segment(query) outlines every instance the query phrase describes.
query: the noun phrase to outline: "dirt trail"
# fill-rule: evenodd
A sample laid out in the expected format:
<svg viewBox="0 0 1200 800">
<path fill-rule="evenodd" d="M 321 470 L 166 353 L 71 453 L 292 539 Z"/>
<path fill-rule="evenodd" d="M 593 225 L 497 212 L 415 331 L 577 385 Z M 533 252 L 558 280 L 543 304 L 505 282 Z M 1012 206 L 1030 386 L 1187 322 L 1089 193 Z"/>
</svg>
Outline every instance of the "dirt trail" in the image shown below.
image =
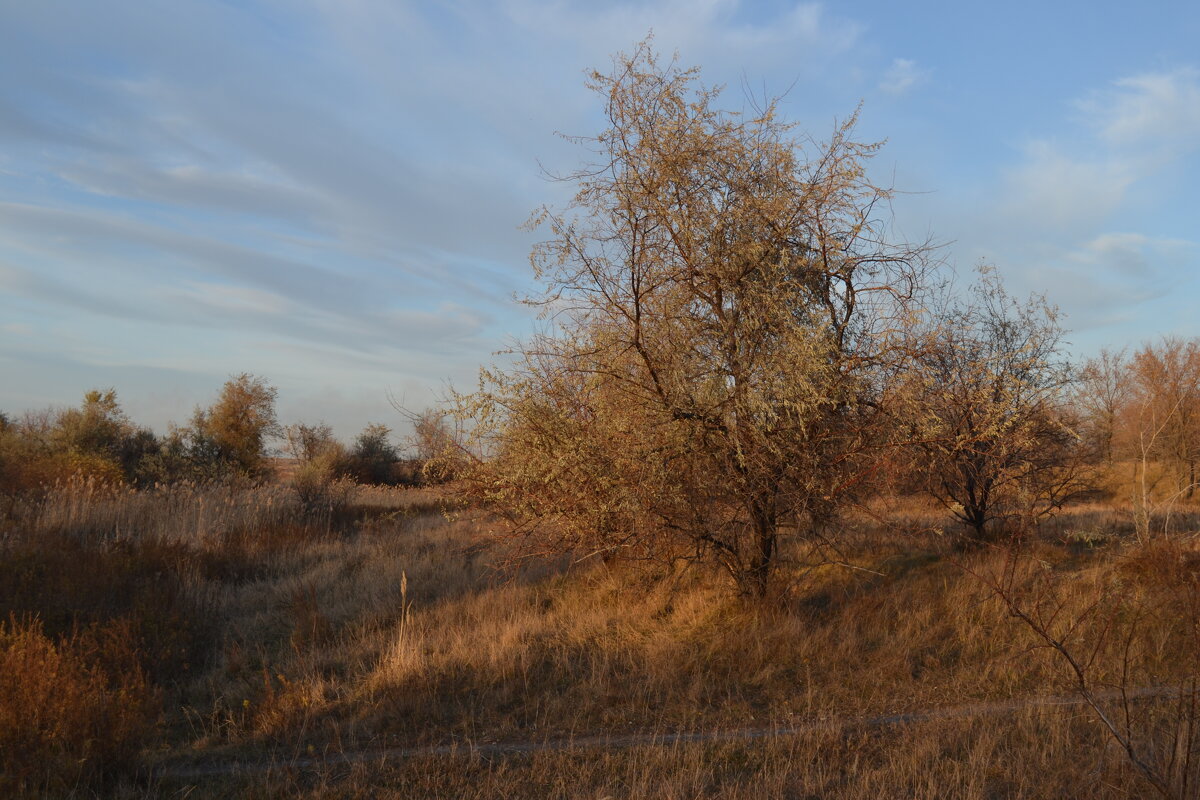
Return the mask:
<svg viewBox="0 0 1200 800">
<path fill-rule="evenodd" d="M 1006 701 L 983 702 L 885 715 L 844 717 L 764 727 L 717 730 L 628 734 L 592 734 L 533 741 L 499 742 L 462 741 L 451 744 L 335 752 L 320 754 L 305 753 L 243 760 L 228 758 L 159 765 L 152 771 L 159 777 L 171 779 L 214 777 L 292 769 L 304 770 L 343 765 L 377 763 L 422 757 L 451 755 L 492 757 L 537 752 L 582 749 L 625 749 L 635 747 L 752 740 L 800 735 L 817 732 L 833 732 L 855 728 L 883 727 L 935 720 L 995 716 L 1032 708 L 1083 706 L 1087 702 L 1076 694 L 1020 698 Z M 1134 699 L 1166 695 L 1178 690 L 1168 687 L 1153 687 L 1128 691 L 1127 698 Z M 1100 702 L 1120 699 L 1116 691 L 1093 695 Z"/>
</svg>

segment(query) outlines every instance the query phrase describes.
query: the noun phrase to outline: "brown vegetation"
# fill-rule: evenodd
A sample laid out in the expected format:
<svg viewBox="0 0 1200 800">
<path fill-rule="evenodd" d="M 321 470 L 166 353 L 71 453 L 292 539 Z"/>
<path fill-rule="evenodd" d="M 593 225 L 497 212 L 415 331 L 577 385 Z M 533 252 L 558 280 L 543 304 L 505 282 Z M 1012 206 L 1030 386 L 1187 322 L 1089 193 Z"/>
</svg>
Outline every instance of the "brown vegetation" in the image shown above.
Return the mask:
<svg viewBox="0 0 1200 800">
<path fill-rule="evenodd" d="M 889 452 L 895 434 L 884 399 L 913 349 L 906 333 L 920 291 L 927 248 L 889 241 L 878 213 L 891 194 L 867 180 L 865 163 L 879 146 L 854 140 L 854 117 L 836 127 L 827 143 L 804 142 L 778 117 L 774 100 L 743 115 L 718 108 L 719 91 L 701 85 L 696 71 L 659 61 L 647 40 L 630 56 L 617 57 L 611 74 L 593 73 L 590 84 L 603 100 L 609 128 L 581 141 L 598 158 L 568 177 L 578 191 L 566 211 L 545 210 L 535 217 L 553 236 L 532 254 L 546 291 L 534 301 L 552 313 L 556 328 L 525 346 L 515 369 L 485 371 L 479 392 L 457 396 L 457 415 L 472 422 L 471 456 L 461 471 L 466 486 L 547 546 L 661 560 L 696 559 L 719 564 L 746 595 L 766 596 L 784 534 L 815 537 Z"/>
<path fill-rule="evenodd" d="M 1070 406 L 1071 366 L 1060 354 L 1062 331 L 1054 311 L 1040 297 L 1023 304 L 1008 295 L 994 274 L 986 270 L 964 299 L 941 311 L 915 368 L 907 378 L 913 394 L 899 405 L 913 435 L 908 471 L 920 487 L 967 527 L 975 544 L 1022 531 L 1089 489 L 1092 477 L 1084 467 L 1091 454 L 1078 442 L 1078 423 Z"/>
<path fill-rule="evenodd" d="M 62 668 L 7 670 L 6 696 L 26 697 L 4 735 L 17 737 L 4 773 L 18 791 L 64 793 L 89 784 L 109 794 L 274 795 L 593 796 L 755 796 L 764 792 L 826 796 L 1054 796 L 1064 791 L 1111 797 L 1138 797 L 1150 786 L 1079 710 L 1044 708 L 980 718 L 931 720 L 882 729 L 841 728 L 772 740 L 515 754 L 511 756 L 431 755 L 374 766 L 321 767 L 321 754 L 473 741 L 539 742 L 577 735 L 756 729 L 1062 693 L 1072 682 L 978 575 L 1005 575 L 1011 560 L 1003 549 L 961 553 L 945 519 L 918 506 L 894 527 L 858 512 L 843 518 L 839 567 L 829 555 L 797 547 L 782 554 L 780 570 L 788 589 L 768 606 L 738 601 L 706 568 L 672 569 L 553 557 L 527 561 L 514 572 L 506 544 L 487 535 L 488 519 L 469 509 L 444 517 L 454 498 L 444 490 L 359 488 L 339 517 L 313 517 L 286 487 L 117 491 L 79 485 L 16 507 L 6 530 L 3 569 L 6 659 L 57 659 Z M 1181 539 L 1170 556 L 1137 541 L 1131 512 L 1082 506 L 1047 525 L 1018 572 L 1039 582 L 1022 596 L 1084 610 L 1121 587 L 1143 613 L 1094 616 L 1116 620 L 1088 674 L 1099 686 L 1187 685 L 1196 663 L 1186 616 L 1160 602 L 1194 579 L 1195 546 Z M 1129 702 L 1141 752 L 1164 753 L 1175 698 L 1135 698 Z M 80 732 L 111 724 L 110 735 L 64 741 L 50 722 L 31 725 L 28 714 L 51 680 L 62 684 L 47 710 Z M 182 777 L 166 769 L 231 756 L 275 764 L 269 771 Z M 70 757 L 80 770 L 70 787 L 58 782 L 58 758 Z M 1138 642 L 1131 672 L 1119 643 L 1133 629 Z M 316 758 L 315 766 L 288 768 L 291 757 Z M 117 750 L 96 751 L 98 737 Z"/>
<path fill-rule="evenodd" d="M 1197 677 L 1200 650 L 1200 512 L 1193 503 L 1200 449 L 1200 344 L 1173 339 L 1071 368 L 1053 310 L 1038 298 L 1018 302 L 989 274 L 960 299 L 925 286 L 927 249 L 888 242 L 876 213 L 891 195 L 865 178 L 873 146 L 853 141 L 853 118 L 821 145 L 794 136 L 769 102 L 745 116 L 721 111 L 694 71 L 658 62 L 647 42 L 591 81 L 604 98 L 610 128 L 587 141 L 601 160 L 574 174 L 574 205 L 542 216 L 552 238 L 534 253 L 554 328 L 521 348 L 515 368 L 485 371 L 479 392 L 455 395 L 453 408 L 409 414 L 417 459 L 403 460 L 386 425 L 371 424 L 347 447 L 324 424 L 278 426 L 270 384 L 243 373 L 185 425 L 160 438 L 130 422 L 112 390 L 88 392 L 79 408 L 0 420 L 0 790 L 26 796 L 588 796 L 1195 797 L 1200 783 Z M 295 469 L 273 481 L 268 443 L 284 432 Z M 1080 706 L 1045 702 L 1067 692 Z"/>
</svg>

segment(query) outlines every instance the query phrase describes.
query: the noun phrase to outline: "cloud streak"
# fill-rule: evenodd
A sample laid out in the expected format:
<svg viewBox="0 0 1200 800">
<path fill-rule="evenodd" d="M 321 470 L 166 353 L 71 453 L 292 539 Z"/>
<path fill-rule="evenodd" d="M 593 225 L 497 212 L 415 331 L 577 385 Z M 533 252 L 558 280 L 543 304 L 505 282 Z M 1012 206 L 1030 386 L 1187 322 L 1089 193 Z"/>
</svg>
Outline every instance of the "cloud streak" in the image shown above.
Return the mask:
<svg viewBox="0 0 1200 800">
<path fill-rule="evenodd" d="M 945 47 L 913 48 L 929 31 L 901 30 L 908 15 L 886 18 L 894 9 L 803 2 L 462 0 L 448 5 L 375 0 L 225 3 L 112 1 L 102 4 L 11 3 L 0 31 L 0 314 L 15 381 L 62 386 L 70 369 L 89 380 L 107 364 L 148 391 L 154 369 L 168 382 L 201 370 L 218 384 L 227 373 L 258 369 L 305 397 L 343 398 L 348 408 L 369 393 L 462 377 L 536 323 L 511 297 L 532 290 L 527 253 L 540 234 L 519 229 L 534 207 L 565 202 L 571 187 L 543 179 L 538 168 L 568 172 L 585 154 L 553 133 L 594 133 L 603 125 L 598 100 L 582 88 L 585 69 L 601 68 L 653 29 L 658 49 L 704 67 L 704 80 L 728 84 L 725 105 L 750 107 L 752 97 L 788 91 L 782 112 L 819 136 L 867 96 L 861 125 L 886 137 L 897 122 L 960 140 L 963 120 L 989 120 L 988 96 L 977 97 L 973 62 L 948 60 Z M 1155 302 L 1157 263 L 1184 270 L 1195 258 L 1162 206 L 1144 199 L 1188 163 L 1200 141 L 1200 78 L 1194 68 L 1098 75 L 1027 128 L 996 119 L 1004 142 L 1020 142 L 1019 155 L 1002 169 L 995 156 L 970 160 L 986 178 L 940 205 L 930 227 L 944 237 L 946 219 L 962 218 L 961 253 L 986 252 L 1055 280 L 1096 283 L 1088 303 L 1102 310 L 1110 293 Z M 1032 86 L 1035 78 L 1010 65 L 1012 86 Z M 173 356 L 188 369 L 169 371 Z M 887 158 L 906 159 L 902 145 Z"/>
</svg>

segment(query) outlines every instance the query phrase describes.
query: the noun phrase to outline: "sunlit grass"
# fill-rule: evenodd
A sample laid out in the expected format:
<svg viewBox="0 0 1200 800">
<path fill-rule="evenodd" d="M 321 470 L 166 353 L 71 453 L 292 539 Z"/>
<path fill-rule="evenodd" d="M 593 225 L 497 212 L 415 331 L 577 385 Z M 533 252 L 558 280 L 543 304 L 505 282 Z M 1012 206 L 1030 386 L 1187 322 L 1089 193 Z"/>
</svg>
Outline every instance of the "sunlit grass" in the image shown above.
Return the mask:
<svg viewBox="0 0 1200 800">
<path fill-rule="evenodd" d="M 582 735 L 768 728 L 1070 691 L 1063 673 L 975 576 L 1004 568 L 1001 550 L 962 551 L 935 513 L 915 506 L 884 521 L 882 509 L 849 517 L 836 555 L 793 545 L 784 558 L 778 594 L 766 604 L 741 601 L 716 571 L 557 558 L 516 562 L 479 511 L 461 508 L 446 489 L 359 488 L 338 513 L 311 515 L 283 486 L 238 490 L 190 487 L 133 492 L 78 485 L 13 509 L 4 525 L 0 612 L 22 622 L 8 622 L 5 657 L 75 666 L 9 669 L 5 691 L 28 706 L 50 691 L 64 699 L 55 709 L 74 731 L 116 724 L 120 760 L 11 720 L 2 735 L 31 742 L 5 765 L 6 779 L 60 794 L 58 751 L 82 765 L 78 785 L 119 787 L 137 796 L 198 785 L 196 796 L 253 790 L 273 796 L 345 794 L 468 796 L 927 796 L 1055 796 L 1066 787 L 1086 786 L 1088 796 L 1137 796 L 1144 789 L 1082 710 L 1052 710 L 735 743 L 506 756 L 431 756 L 388 764 L 286 769 L 289 757 L 450 743 L 552 741 Z M 1085 505 L 1047 526 L 1026 569 L 1050 570 L 1055 601 L 1074 614 L 1119 578 L 1126 586 L 1153 585 L 1182 555 L 1159 556 L 1133 544 L 1124 510 Z M 242 778 L 153 778 L 151 772 L 196 759 L 232 757 L 278 765 Z M 1173 682 L 1193 668 L 1172 647 L 1176 619 L 1147 619 L 1157 679 Z M 105 717 L 104 692 L 124 692 L 136 713 Z M 1097 679 L 1118 682 L 1120 664 L 1110 659 L 1097 665 Z"/>
</svg>

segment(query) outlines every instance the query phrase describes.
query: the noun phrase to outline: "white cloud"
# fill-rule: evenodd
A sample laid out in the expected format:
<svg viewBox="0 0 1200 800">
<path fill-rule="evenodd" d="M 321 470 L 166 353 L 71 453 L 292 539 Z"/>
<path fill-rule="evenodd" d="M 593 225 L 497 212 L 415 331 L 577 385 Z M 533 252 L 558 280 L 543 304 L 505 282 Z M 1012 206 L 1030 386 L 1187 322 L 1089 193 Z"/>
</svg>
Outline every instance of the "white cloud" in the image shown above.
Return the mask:
<svg viewBox="0 0 1200 800">
<path fill-rule="evenodd" d="M 1183 68 L 1170 72 L 1146 73 L 1117 80 L 1110 90 L 1095 93 L 1078 104 L 1091 119 L 1103 141 L 1116 148 L 1143 148 L 1155 146 L 1166 146 L 1173 151 L 1187 151 L 1200 147 L 1200 72 L 1193 68 Z"/>
<path fill-rule="evenodd" d="M 1179 239 L 1153 238 L 1139 233 L 1114 232 L 1102 234 L 1084 243 L 1068 256 L 1069 260 L 1081 265 L 1095 268 L 1137 280 L 1149 279 L 1180 265 L 1197 250 L 1195 244 Z"/>
<path fill-rule="evenodd" d="M 1106 224 L 1127 199 L 1134 185 L 1161 173 L 1200 148 L 1200 71 L 1189 68 L 1166 73 L 1148 73 L 1116 80 L 1108 90 L 1094 92 L 1074 104 L 1085 113 L 1083 127 L 1074 136 L 1057 141 L 1039 138 L 1026 145 L 1024 162 L 1007 171 L 1006 208 L 1022 220 L 1038 227 L 1060 227 L 1078 235 L 1089 227 Z"/>
<path fill-rule="evenodd" d="M 1109 231 L 1063 247 L 1045 243 L 1026 256 L 1023 280 L 1044 292 L 1065 311 L 1069 326 L 1074 330 L 1086 331 L 1140 319 L 1151 313 L 1145 304 L 1163 298 L 1191 282 L 1184 279 L 1200 250 L 1196 243 L 1181 239 L 1154 237 L 1135 232 Z M 1153 330 L 1157 325 L 1145 325 Z"/>
<path fill-rule="evenodd" d="M 1007 188 L 1004 205 L 1009 215 L 1035 227 L 1074 230 L 1087 227 L 1105 219 L 1119 207 L 1128 189 L 1137 176 L 1132 164 L 1121 158 L 1080 159 L 1067 154 L 1047 141 L 1035 141 L 1026 148 L 1025 162 L 1006 174 Z"/>
<path fill-rule="evenodd" d="M 666 52 L 679 48 L 688 64 L 701 63 L 710 68 L 723 63 L 760 72 L 767 63 L 788 64 L 796 68 L 817 69 L 832 56 L 848 51 L 858 42 L 863 28 L 858 23 L 829 14 L 820 2 L 795 2 L 770 19 L 752 22 L 737 19 L 744 4 L 736 0 L 659 0 L 643 3 L 591 4 L 545 3 L 528 0 L 509 0 L 503 6 L 511 21 L 552 41 L 575 43 L 594 68 L 600 66 L 614 50 L 627 50 L 652 29 L 658 45 Z"/>
<path fill-rule="evenodd" d="M 1162 329 L 1169 318 L 1180 318 L 1176 297 L 1193 292 L 1200 245 L 1168 234 L 1180 220 L 1158 214 L 1154 233 L 1135 228 L 1152 207 L 1161 209 L 1165 201 L 1157 187 L 1170 188 L 1171 172 L 1185 170 L 1184 162 L 1200 145 L 1200 73 L 1189 69 L 1166 73 L 1149 73 L 1123 78 L 1073 104 L 1085 113 L 1074 118 L 1075 127 L 1027 142 L 1021 160 L 1003 172 L 999 196 L 981 241 L 992 246 L 1000 263 L 1014 265 L 1019 290 L 1044 291 L 1064 308 L 1070 327 L 1097 345 L 1102 331 Z"/>
<path fill-rule="evenodd" d="M 928 76 L 928 71 L 918 67 L 916 61 L 911 59 L 896 58 L 885 73 L 879 85 L 879 89 L 886 93 L 899 96 L 906 93 L 915 86 L 924 81 Z"/>
</svg>

